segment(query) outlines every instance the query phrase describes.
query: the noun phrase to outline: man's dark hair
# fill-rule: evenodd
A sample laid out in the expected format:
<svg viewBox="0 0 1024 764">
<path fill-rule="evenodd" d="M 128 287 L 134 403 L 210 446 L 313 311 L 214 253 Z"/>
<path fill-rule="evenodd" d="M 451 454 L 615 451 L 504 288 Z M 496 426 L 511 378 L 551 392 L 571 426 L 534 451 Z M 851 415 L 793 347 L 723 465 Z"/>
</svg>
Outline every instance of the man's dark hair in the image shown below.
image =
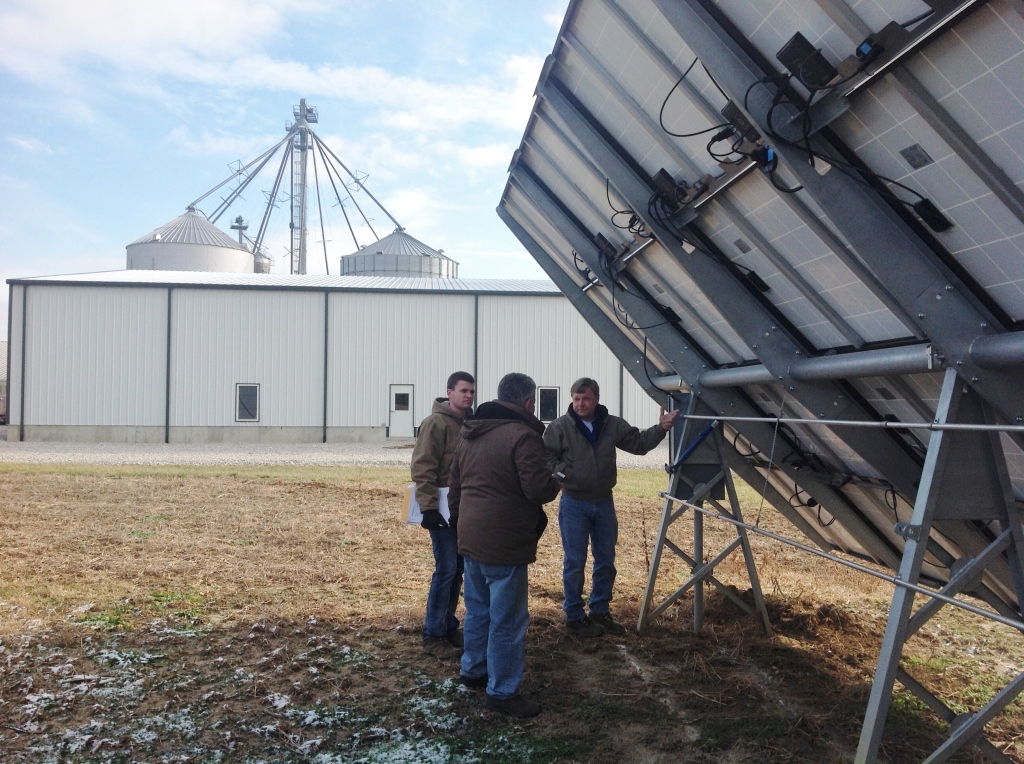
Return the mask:
<svg viewBox="0 0 1024 764">
<path fill-rule="evenodd" d="M 499 382 L 497 390 L 497 400 L 504 402 L 522 406 L 528 401 L 535 398 L 536 384 L 530 377 L 524 374 L 514 372 L 505 375 Z"/>
<path fill-rule="evenodd" d="M 447 390 L 454 390 L 458 382 L 464 381 L 475 385 L 475 380 L 473 376 L 467 372 L 463 371 L 456 371 L 450 375 L 447 381 Z"/>
<path fill-rule="evenodd" d="M 575 381 L 571 387 L 571 394 L 573 395 L 584 392 L 589 389 L 596 396 L 600 397 L 600 389 L 598 383 L 592 378 L 583 377 Z"/>
</svg>

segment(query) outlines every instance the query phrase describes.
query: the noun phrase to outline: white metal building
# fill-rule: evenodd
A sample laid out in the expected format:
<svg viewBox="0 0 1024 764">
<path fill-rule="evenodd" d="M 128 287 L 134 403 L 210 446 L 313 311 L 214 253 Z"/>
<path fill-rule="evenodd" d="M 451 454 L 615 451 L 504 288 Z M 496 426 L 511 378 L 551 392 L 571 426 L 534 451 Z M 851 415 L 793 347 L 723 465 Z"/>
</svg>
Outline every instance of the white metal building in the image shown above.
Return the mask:
<svg viewBox="0 0 1024 764">
<path fill-rule="evenodd" d="M 640 426 L 655 422 L 657 407 L 552 282 L 421 278 L 343 277 L 129 270 L 103 273 L 10 280 L 10 339 L 9 439 L 141 442 L 335 442 L 412 436 L 436 396 L 443 395 L 448 373 L 463 369 L 477 376 L 478 401 L 494 399 L 498 379 L 511 370 L 528 373 L 540 385 L 539 405 L 546 420 L 564 412 L 569 402 L 569 386 L 578 376 L 592 376 L 602 384 L 602 403 Z"/>
</svg>

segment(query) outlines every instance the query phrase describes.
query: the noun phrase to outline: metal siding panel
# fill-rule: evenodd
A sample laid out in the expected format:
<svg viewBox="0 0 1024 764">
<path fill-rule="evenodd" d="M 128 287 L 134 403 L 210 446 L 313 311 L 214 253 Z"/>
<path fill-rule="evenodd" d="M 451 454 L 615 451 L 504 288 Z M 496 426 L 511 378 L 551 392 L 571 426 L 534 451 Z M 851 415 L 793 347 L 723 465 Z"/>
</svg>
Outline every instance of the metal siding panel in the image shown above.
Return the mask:
<svg viewBox="0 0 1024 764">
<path fill-rule="evenodd" d="M 564 411 L 569 405 L 571 383 L 583 376 L 593 377 L 602 386 L 604 399 L 614 413 L 618 407 L 619 363 L 590 326 L 566 299 L 535 297 L 510 298 L 493 296 L 480 296 L 480 379 L 478 383 L 478 401 L 496 398 L 497 383 L 504 374 L 515 371 L 529 374 L 539 386 L 559 387 L 559 406 Z"/>
<path fill-rule="evenodd" d="M 388 386 L 393 383 L 414 385 L 413 419 L 417 426 L 429 412 L 433 398 L 444 395 L 447 378 L 454 370 L 473 370 L 473 323 L 474 298 L 469 295 L 331 293 L 330 298 L 328 384 L 328 425 L 332 427 L 386 427 L 388 420 Z"/>
<path fill-rule="evenodd" d="M 174 290 L 172 320 L 171 426 L 245 426 L 320 426 L 322 422 L 323 392 L 322 378 L 323 350 L 323 298 L 321 293 L 250 290 L 203 290 L 179 288 Z M 260 383 L 260 422 L 249 423 L 234 422 L 235 385 L 240 382 Z"/>
<path fill-rule="evenodd" d="M 149 426 L 162 424 L 164 360 L 154 351 L 164 340 L 165 293 L 151 290 L 111 287 L 88 289 L 60 286 L 33 286 L 28 315 L 30 334 L 26 386 L 35 393 L 27 398 L 26 423 L 44 425 L 78 425 Z"/>
<path fill-rule="evenodd" d="M 10 425 L 21 425 L 21 416 L 22 388 L 21 384 L 23 357 L 22 344 L 22 306 L 26 287 L 22 286 L 12 286 L 10 293 L 9 350 L 10 359 L 8 373 L 8 421 Z"/>
<path fill-rule="evenodd" d="M 623 400 L 623 418 L 635 426 L 644 429 L 656 423 L 660 409 L 659 405 L 646 394 L 634 378 L 627 373 L 624 377 Z"/>
</svg>

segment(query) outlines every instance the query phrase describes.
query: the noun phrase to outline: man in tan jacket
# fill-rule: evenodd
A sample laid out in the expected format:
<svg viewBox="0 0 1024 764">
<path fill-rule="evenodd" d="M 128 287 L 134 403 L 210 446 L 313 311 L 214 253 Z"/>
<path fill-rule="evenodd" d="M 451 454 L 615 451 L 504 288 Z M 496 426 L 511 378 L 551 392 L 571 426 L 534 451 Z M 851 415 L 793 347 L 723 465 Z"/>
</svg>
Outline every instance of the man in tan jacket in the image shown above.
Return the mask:
<svg viewBox="0 0 1024 764">
<path fill-rule="evenodd" d="M 624 633 L 624 627 L 612 618 L 609 607 L 616 573 L 615 560 L 618 526 L 612 492 L 617 480 L 616 448 L 639 455 L 648 453 L 663 441 L 678 413 L 661 411 L 658 424 L 641 431 L 619 417 L 610 415 L 606 407 L 599 404 L 599 385 L 594 379 L 580 378 L 571 386 L 572 402 L 567 412 L 550 424 L 543 436 L 552 470 L 565 475 L 559 508 L 559 524 L 564 553 L 563 578 L 566 629 L 576 637 L 597 637 L 606 633 L 617 635 Z M 584 609 L 583 591 L 588 545 L 593 551 L 593 572 L 587 613 Z"/>
<path fill-rule="evenodd" d="M 422 525 L 430 534 L 435 565 L 428 592 L 425 625 L 422 635 L 424 652 L 446 660 L 458 658 L 462 650 L 462 634 L 455 614 L 462 586 L 464 565 L 463 558 L 458 554 L 455 518 L 450 523 L 443 518 L 439 510 L 439 490 L 449 486 L 452 461 L 465 416 L 471 413 L 475 390 L 475 381 L 472 375 L 459 370 L 448 377 L 446 398 L 436 398 L 431 413 L 421 423 L 412 457 L 411 470 L 418 502 L 423 515 Z"/>
</svg>

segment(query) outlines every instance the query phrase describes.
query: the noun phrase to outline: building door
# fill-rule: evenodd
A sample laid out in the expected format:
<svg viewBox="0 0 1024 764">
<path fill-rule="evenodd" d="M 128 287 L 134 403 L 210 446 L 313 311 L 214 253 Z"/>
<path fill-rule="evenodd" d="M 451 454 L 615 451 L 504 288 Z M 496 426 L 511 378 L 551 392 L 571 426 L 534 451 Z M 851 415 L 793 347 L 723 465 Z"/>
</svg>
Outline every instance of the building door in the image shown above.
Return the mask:
<svg viewBox="0 0 1024 764">
<path fill-rule="evenodd" d="M 389 424 L 388 437 L 403 437 L 412 438 L 414 434 L 413 415 L 413 385 L 390 384 Z"/>
</svg>

